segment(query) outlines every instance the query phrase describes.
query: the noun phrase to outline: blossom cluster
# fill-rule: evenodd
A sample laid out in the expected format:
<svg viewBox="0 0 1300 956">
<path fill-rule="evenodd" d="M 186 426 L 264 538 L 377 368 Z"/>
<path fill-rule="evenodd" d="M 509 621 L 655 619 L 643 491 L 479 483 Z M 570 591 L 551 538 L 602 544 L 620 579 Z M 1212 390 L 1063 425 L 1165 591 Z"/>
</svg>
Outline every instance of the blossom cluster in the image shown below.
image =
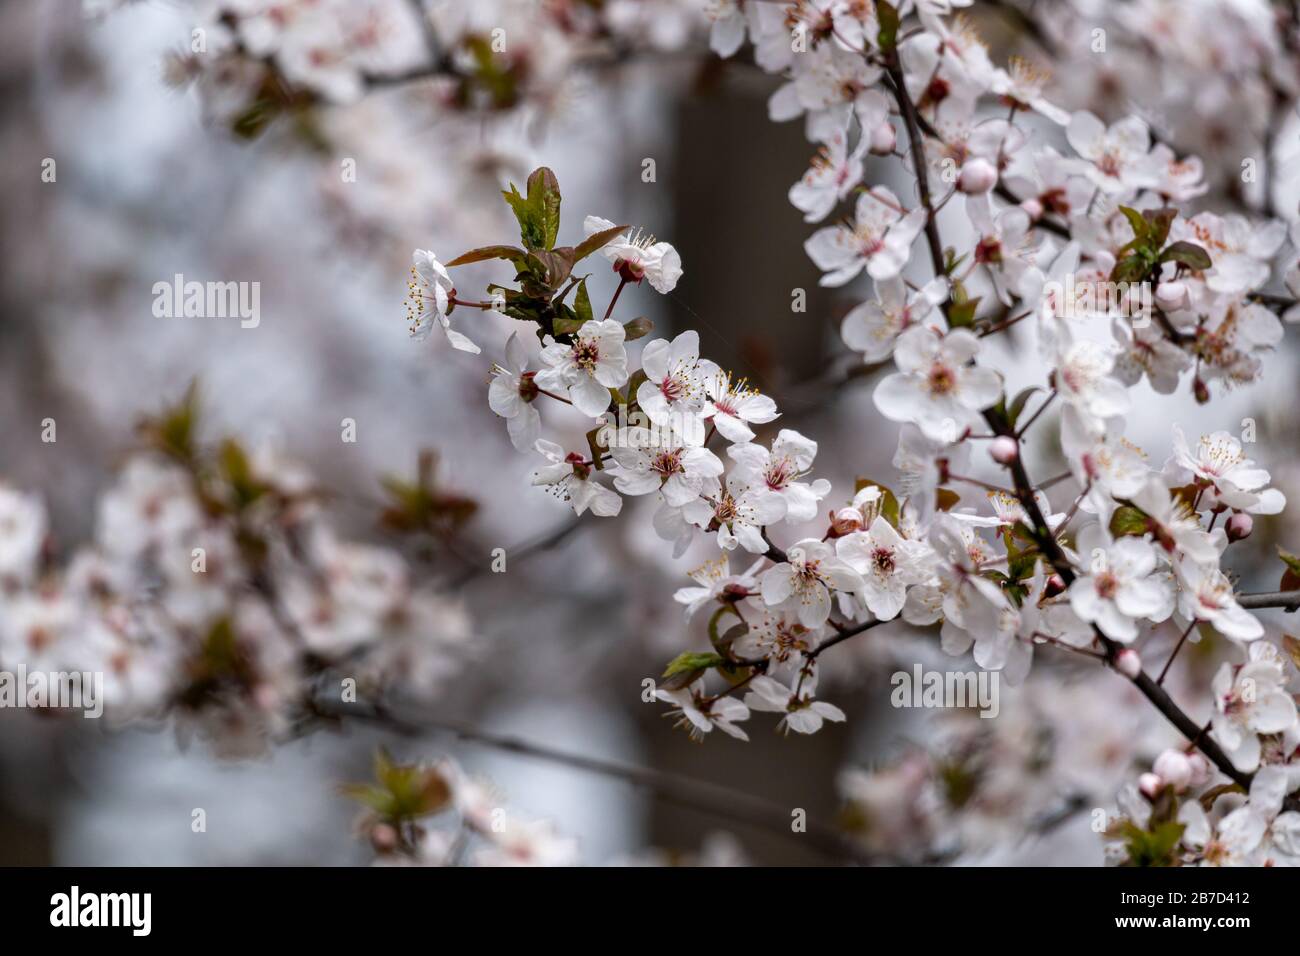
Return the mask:
<svg viewBox="0 0 1300 956">
<path fill-rule="evenodd" d="M 1207 781 L 1212 769 L 1249 778 L 1262 764 L 1291 766 L 1287 794 L 1300 784 L 1300 763 L 1291 768 L 1300 729 L 1282 660 L 1259 620 L 1239 603 L 1221 556 L 1250 532 L 1254 516 L 1279 513 L 1286 501 L 1235 436 L 1220 431 L 1192 441 L 1175 425 L 1168 458 L 1157 468 L 1123 434 L 1133 386 L 1142 380 L 1166 393 L 1186 382 L 1201 403 L 1222 387 L 1250 384 L 1283 334 L 1277 309 L 1261 301 L 1288 232 L 1286 222 L 1181 210 L 1207 189 L 1196 157 L 1179 157 L 1135 115 L 1108 125 L 1084 110 L 1070 114 L 1044 97 L 1045 75 L 1023 62 L 997 68 L 968 23 L 944 20 L 942 4 L 918 3 L 916 25 L 904 30 L 907 5 L 818 2 L 746 5 L 713 34 L 715 51 L 733 53 L 735 29 L 749 33 L 760 66 L 785 78 L 769 103 L 773 120 L 801 119 L 820 152 L 789 197 L 810 222 L 822 222 L 843 202 L 852 206 L 844 221 L 814 231 L 805 246 L 828 286 L 842 286 L 864 271 L 875 281 L 876 296 L 847 313 L 842 337 L 867 362 L 894 361 L 873 392 L 879 414 L 899 424 L 900 493 L 868 481 L 837 503 L 826 480 L 810 480 L 818 443 L 788 428 L 763 441 L 755 429 L 778 419 L 776 406 L 701 357 L 695 332 L 649 342 L 632 371 L 614 296 L 602 320 L 594 318 L 584 280 L 568 281 L 573 249 L 553 266 L 560 193 L 551 173 L 539 169 L 528 181 L 538 223 L 510 191 L 526 249 L 491 246 L 451 261 L 513 260 L 522 283 L 498 310 L 535 323 L 542 348 L 535 362 L 513 336 L 491 387 L 492 409 L 508 420 L 516 448 L 545 456 L 535 482 L 551 486 L 580 512 L 617 515 L 623 496 L 656 495 L 655 529 L 681 554 L 700 536 L 720 549 L 675 596 L 691 617 L 708 608 L 710 652 L 686 652 L 670 664 L 657 692 L 697 738 L 717 729 L 744 740 L 752 711 L 776 712 L 782 728 L 808 734 L 846 715 L 816 694 L 820 651 L 895 617 L 915 626 L 938 625 L 941 647 L 1017 684 L 1031 669 L 1035 647 L 1053 645 L 1097 658 L 1133 681 L 1149 680 L 1134 644 L 1167 621 L 1185 636 L 1208 627 L 1240 649 L 1240 663 L 1225 663 L 1216 682 L 1212 738 L 1221 765 L 1193 755 Z M 598 249 L 622 280 L 670 292 L 681 269 L 673 248 L 589 216 L 578 260 Z M 1022 456 L 1023 435 L 1051 402 L 1059 403 L 1060 442 L 1077 489 L 1060 513 L 1028 478 Z M 998 370 L 981 363 L 987 339 L 1024 320 L 1033 332 L 1044 381 L 1011 397 Z M 570 404 L 600 424 L 626 408 L 641 411 L 648 427 L 593 430 L 587 449 L 572 451 L 540 438 L 537 405 L 549 398 Z M 416 252 L 418 329 L 447 321 L 457 302 L 449 274 L 425 251 Z M 914 204 L 863 180 L 864 158 L 899 153 L 917 178 Z M 962 246 L 939 246 L 935 213 L 952 201 L 961 205 L 971 238 Z M 924 232 L 935 276 L 922 288 L 905 278 Z M 1005 488 L 973 477 L 976 446 L 1011 479 Z M 824 509 L 828 519 L 817 533 L 778 546 L 772 533 L 812 523 Z M 1008 114 L 988 119 L 981 107 L 995 99 Z M 1244 672 L 1251 694 L 1233 691 Z M 726 686 L 707 690 L 711 670 Z"/>
<path fill-rule="evenodd" d="M 427 700 L 459 671 L 469 649 L 471 624 L 456 600 L 420 583 L 400 552 L 344 538 L 335 531 L 327 498 L 313 476 L 270 444 L 248 453 L 232 438 L 210 448 L 199 443 L 196 391 L 175 406 L 142 423 L 143 443 L 98 502 L 93 542 L 58 560 L 41 496 L 0 485 L 0 670 L 34 673 L 102 672 L 105 717 L 111 724 L 172 721 L 182 739 L 198 734 L 222 754 L 256 753 L 297 733 L 330 704 L 400 693 Z M 396 504 L 392 518 L 406 515 Z"/>
<path fill-rule="evenodd" d="M 535 482 L 583 514 L 614 518 L 628 497 L 655 500 L 654 529 L 677 556 L 698 545 L 713 552 L 675 597 L 701 632 L 698 646 L 670 662 L 655 691 L 693 736 L 745 736 L 754 711 L 779 713 L 779 728 L 810 734 L 847 715 L 817 694 L 822 653 L 892 620 L 936 629 L 940 648 L 1020 685 L 1033 668 L 1036 648 L 1052 648 L 1112 668 L 1187 736 L 1121 792 L 1114 857 L 1125 862 L 1286 863 L 1297 859 L 1300 725 L 1293 693 L 1297 654 L 1245 606 L 1224 555 L 1286 501 L 1237 435 L 1171 429 L 1169 447 L 1146 453 L 1124 435 L 1139 384 L 1166 395 L 1184 389 L 1200 403 L 1257 382 L 1288 321 L 1300 320 L 1300 214 L 1279 215 L 1269 191 L 1271 104 L 1293 102 L 1300 85 L 1300 23 L 1252 0 L 1053 5 L 1036 36 L 1068 72 L 1088 78 L 1095 109 L 1068 108 L 1047 72 L 1026 58 L 995 64 L 960 0 L 830 0 L 545 4 L 524 15 L 513 4 L 485 5 L 481 16 L 425 10 L 423 46 L 402 47 L 417 31 L 383 29 L 383 17 L 408 15 L 398 4 L 226 2 L 211 5 L 221 39 L 217 60 L 183 57 L 178 71 L 227 92 L 234 129 L 255 131 L 270 113 L 354 99 L 366 88 L 419 76 L 448 111 L 546 110 L 596 40 L 623 49 L 683 49 L 706 21 L 714 54 L 751 62 L 778 80 L 767 107 L 773 122 L 800 121 L 816 155 L 787 194 L 811 228 L 803 248 L 828 288 L 845 288 L 866 274 L 873 291 L 846 311 L 840 337 L 865 366 L 890 363 L 872 391 L 875 410 L 899 427 L 894 488 L 863 478 L 848 495 L 813 476 L 819 443 L 781 424 L 776 402 L 700 354 L 699 335 L 689 330 L 629 349 L 649 328 L 614 317 L 626 285 L 672 293 L 684 268 L 674 246 L 625 225 L 588 215 L 573 246 L 560 246 L 560 185 L 545 167 L 504 195 L 520 226 L 519 245 L 486 245 L 444 262 L 428 249 L 414 252 L 407 319 L 417 339 L 437 330 L 460 352 L 499 352 L 486 397 L 517 450 L 536 459 Z M 1196 723 L 1160 689 L 1183 644 L 1213 633 L 1230 649 Z M 846 782 L 846 794 L 879 816 L 881 792 L 920 815 L 946 775 L 920 760 Z M 1257 147 L 1264 195 L 1230 214 L 1197 207 L 1238 168 L 1237 142 Z M 1028 332 L 1041 380 L 1013 395 L 998 365 L 1008 329 Z M 482 261 L 509 263 L 514 283 L 489 285 L 484 300 L 463 297 L 450 270 Z M 1032 434 L 1062 452 L 1070 473 L 1048 487 L 1029 478 L 1025 442 Z M 548 402 L 590 419 L 584 448 L 542 437 Z M 575 266 L 599 254 L 619 279 L 617 291 L 600 314 Z M 1168 89 L 1169 114 L 1106 115 L 1135 88 Z M 497 347 L 479 341 L 473 312 L 495 312 L 526 324 Z M 529 44 L 495 46 L 494 25 L 527 16 Z M 1112 35 L 1117 46 L 1135 37 L 1157 54 L 1095 58 Z M 1166 668 L 1156 674 L 1144 657 L 1166 633 L 1178 639 Z M 898 160 L 893 186 L 867 182 L 867 170 L 884 157 Z M 919 820 L 946 825 L 960 801 Z M 1300 584 L 1300 568 L 1289 558 L 1284 590 Z M 1093 36 L 1092 59 L 1066 38 Z"/>
</svg>

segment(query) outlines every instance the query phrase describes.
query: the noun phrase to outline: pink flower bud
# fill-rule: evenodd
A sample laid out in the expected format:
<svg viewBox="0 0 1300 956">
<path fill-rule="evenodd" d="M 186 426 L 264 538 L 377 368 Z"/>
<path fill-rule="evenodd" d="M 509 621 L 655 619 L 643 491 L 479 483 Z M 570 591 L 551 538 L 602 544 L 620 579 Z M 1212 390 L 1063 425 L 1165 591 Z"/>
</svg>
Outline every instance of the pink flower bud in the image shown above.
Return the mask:
<svg viewBox="0 0 1300 956">
<path fill-rule="evenodd" d="M 369 838 L 373 848 L 379 853 L 389 853 L 397 847 L 400 836 L 394 827 L 386 823 L 378 823 L 369 831 Z"/>
<path fill-rule="evenodd" d="M 1197 403 L 1203 405 L 1209 402 L 1211 395 L 1208 387 L 1203 380 L 1198 377 L 1193 381 L 1193 391 L 1195 399 Z"/>
<path fill-rule="evenodd" d="M 990 443 L 989 453 L 994 461 L 1002 465 L 1009 465 L 1018 459 L 1019 449 L 1017 439 L 1004 435 L 996 438 Z"/>
<path fill-rule="evenodd" d="M 1115 658 L 1115 669 L 1130 679 L 1136 679 L 1142 669 L 1142 662 L 1138 653 L 1134 649 L 1126 648 L 1119 651 Z"/>
<path fill-rule="evenodd" d="M 958 180 L 958 188 L 965 194 L 985 194 L 997 184 L 998 174 L 996 167 L 988 161 L 982 158 L 977 157 L 969 160 L 963 165 Z"/>
<path fill-rule="evenodd" d="M 1027 213 L 1031 220 L 1037 221 L 1043 215 L 1044 209 L 1042 204 L 1037 198 L 1030 198 L 1021 202 L 1021 208 Z"/>
<path fill-rule="evenodd" d="M 859 530 L 863 527 L 863 515 L 857 508 L 846 507 L 833 514 L 831 521 L 831 528 L 833 535 L 837 537 L 849 534 Z"/>
<path fill-rule="evenodd" d="M 1229 541 L 1236 541 L 1241 540 L 1249 536 L 1253 529 L 1253 518 L 1247 513 L 1236 513 L 1230 517 L 1226 524 L 1226 533 Z"/>
<path fill-rule="evenodd" d="M 1053 574 L 1048 577 L 1044 587 L 1045 593 L 1047 597 L 1053 597 L 1062 593 L 1066 590 L 1066 585 L 1063 578 L 1058 574 Z"/>
<path fill-rule="evenodd" d="M 1208 782 L 1212 774 L 1211 767 L 1208 760 L 1199 752 L 1194 752 L 1188 755 L 1188 759 L 1192 773 L 1190 785 L 1194 787 L 1200 786 Z"/>
<path fill-rule="evenodd" d="M 1138 779 L 1138 786 L 1141 793 L 1149 799 L 1154 799 L 1163 788 L 1164 782 L 1157 774 L 1148 772 L 1140 775 Z"/>
<path fill-rule="evenodd" d="M 895 128 L 889 120 L 884 120 L 871 131 L 869 151 L 875 155 L 887 155 L 894 151 L 897 139 Z"/>
<path fill-rule="evenodd" d="M 1172 749 L 1166 749 L 1156 759 L 1153 766 L 1153 771 L 1161 780 L 1170 785 L 1178 792 L 1185 790 L 1190 783 L 1193 775 L 1193 768 L 1186 754 L 1180 750 Z"/>
</svg>

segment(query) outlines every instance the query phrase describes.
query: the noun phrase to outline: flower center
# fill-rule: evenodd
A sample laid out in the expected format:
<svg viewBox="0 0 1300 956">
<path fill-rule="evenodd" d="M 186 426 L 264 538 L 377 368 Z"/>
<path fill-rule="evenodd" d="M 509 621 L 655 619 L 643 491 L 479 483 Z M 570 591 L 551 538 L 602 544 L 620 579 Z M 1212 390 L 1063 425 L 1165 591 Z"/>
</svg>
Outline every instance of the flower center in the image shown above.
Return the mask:
<svg viewBox="0 0 1300 956">
<path fill-rule="evenodd" d="M 580 368 L 589 373 L 593 371 L 598 363 L 600 356 L 598 343 L 592 339 L 580 339 L 574 344 L 572 355 L 574 363 Z"/>
<path fill-rule="evenodd" d="M 956 378 L 954 370 L 940 362 L 934 362 L 927 376 L 927 387 L 932 395 L 946 395 L 952 393 L 956 386 Z"/>
</svg>

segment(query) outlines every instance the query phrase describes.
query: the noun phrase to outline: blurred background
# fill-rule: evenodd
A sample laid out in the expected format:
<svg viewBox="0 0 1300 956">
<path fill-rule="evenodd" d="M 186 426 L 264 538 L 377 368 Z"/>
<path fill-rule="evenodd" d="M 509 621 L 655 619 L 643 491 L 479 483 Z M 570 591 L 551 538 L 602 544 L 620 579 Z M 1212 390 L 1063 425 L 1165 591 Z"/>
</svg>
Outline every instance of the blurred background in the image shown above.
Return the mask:
<svg viewBox="0 0 1300 956">
<path fill-rule="evenodd" d="M 411 341 L 402 304 L 412 248 L 434 249 L 444 261 L 471 247 L 512 239 L 514 223 L 497 191 L 541 163 L 555 169 L 565 197 L 561 241 L 576 241 L 585 214 L 638 224 L 679 249 L 686 274 L 672 295 L 626 289 L 620 310 L 654 321 L 654 338 L 696 328 L 705 354 L 771 393 L 785 414 L 773 427 L 795 428 L 821 443 L 816 473 L 833 481 L 832 505 L 849 499 L 856 476 L 891 482 L 897 427 L 878 418 L 870 401 L 873 372 L 842 381 L 854 362 L 838 339 L 839 318 L 869 292 L 866 282 L 826 291 L 801 245 L 812 230 L 785 198 L 813 153 L 799 123 L 770 123 L 765 103 L 778 82 L 743 63 L 722 66 L 698 34 L 678 52 L 572 76 L 545 118 L 447 118 L 420 88 L 393 87 L 243 140 L 210 119 L 195 89 L 167 83 L 166 54 L 188 44 L 194 14 L 186 4 L 136 2 L 104 19 L 86 19 L 76 3 L 31 1 L 0 6 L 0 437 L 0 478 L 46 498 L 54 554 L 66 554 L 93 532 L 95 502 L 133 446 L 135 421 L 199 382 L 206 432 L 274 443 L 331 489 L 340 526 L 352 536 L 404 549 L 417 573 L 462 599 L 473 626 L 473 661 L 436 702 L 439 716 L 548 747 L 724 785 L 831 827 L 840 823 L 845 768 L 885 767 L 944 738 L 953 720 L 889 707 L 889 674 L 918 660 L 946 667 L 935 636 L 892 624 L 837 650 L 822 671 L 821 693 L 849 716 L 812 737 L 771 733 L 772 720 L 751 720 L 749 744 L 722 737 L 692 744 L 639 689 L 679 652 L 707 646 L 701 623 L 688 630 L 670 596 L 707 553 L 672 554 L 650 527 L 651 502 L 627 498 L 622 518 L 574 520 L 568 507 L 528 484 L 535 461 L 514 451 L 486 401 L 486 360 L 497 360 L 512 320 L 476 313 L 457 322 L 485 347 L 483 357 L 453 351 L 441 337 Z M 582 862 L 836 863 L 846 858 L 821 842 L 663 801 L 627 782 L 434 732 L 413 739 L 359 726 L 313 734 L 253 759 L 220 759 L 199 742 L 183 748 L 167 726 L 115 730 L 24 712 L 0 711 L 0 864 L 358 864 L 373 856 L 351 830 L 357 811 L 336 786 L 366 777 L 376 743 L 407 759 L 448 755 L 491 780 L 515 809 L 547 818 L 578 840 Z M 1089 729 L 1043 784 L 1090 807 L 1106 804 L 1141 755 L 1173 739 L 1157 717 L 1126 698 L 1111 676 L 1044 652 L 1026 689 L 1004 688 L 999 730 L 1015 760 L 1030 760 L 1033 715 L 1043 708 L 1108 713 L 1118 745 Z M 1172 420 L 1198 434 L 1256 419 L 1261 439 L 1252 451 L 1293 501 L 1300 493 L 1292 338 L 1267 363 L 1262 382 L 1201 409 L 1186 392 L 1161 397 L 1142 385 L 1127 436 L 1163 461 Z M 1007 797 L 989 800 L 961 862 L 1100 863 L 1101 843 L 1083 812 L 1033 826 Z M 438 486 L 474 498 L 479 509 L 452 540 L 426 550 L 392 538 L 376 522 L 380 476 L 412 473 L 422 450 L 436 453 Z M 261 323 L 153 315 L 153 284 L 176 275 L 261 283 Z M 1276 587 L 1272 544 L 1300 545 L 1300 532 L 1289 519 L 1260 523 L 1240 570 L 1247 590 Z M 1010 391 L 1042 380 L 1027 339 L 1003 336 Z M 998 63 L 1021 42 L 1015 27 L 979 3 L 972 12 Z M 1122 115 L 1126 100 L 1079 87 L 1059 93 L 1063 105 Z M 1224 650 L 1199 644 L 1177 693 L 1203 688 Z M 473 296 L 502 275 L 499 262 L 459 269 L 456 284 Z M 865 178 L 907 196 L 911 186 L 892 160 L 872 160 Z M 548 411 L 544 427 L 579 448 L 587 422 Z M 1039 447 L 1033 475 L 1065 471 L 1054 449 Z M 607 303 L 617 279 L 595 267 L 592 302 Z M 489 572 L 493 548 L 519 554 L 503 575 Z M 208 833 L 191 832 L 191 810 L 206 810 Z M 42 420 L 57 421 L 58 442 L 41 442 Z M 351 418 L 358 440 L 340 441 L 341 421 Z M 794 290 L 805 290 L 806 312 L 792 311 Z M 42 181 L 45 160 L 56 161 L 56 181 Z M 339 173 L 354 160 L 355 182 Z"/>
</svg>

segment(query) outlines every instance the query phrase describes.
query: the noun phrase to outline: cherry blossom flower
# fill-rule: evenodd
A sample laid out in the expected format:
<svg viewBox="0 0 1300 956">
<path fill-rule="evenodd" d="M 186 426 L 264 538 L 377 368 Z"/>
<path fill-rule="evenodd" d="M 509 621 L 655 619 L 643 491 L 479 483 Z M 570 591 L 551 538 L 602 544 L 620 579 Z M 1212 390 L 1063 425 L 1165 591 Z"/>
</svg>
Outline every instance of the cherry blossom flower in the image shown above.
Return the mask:
<svg viewBox="0 0 1300 956">
<path fill-rule="evenodd" d="M 1059 125 L 1065 126 L 1070 120 L 1070 114 L 1046 100 L 1042 94 L 1043 88 L 1050 78 L 1049 74 L 1023 58 L 1013 57 L 1010 61 L 1008 70 L 994 68 L 989 89 L 1002 98 L 1003 102 L 1021 109 L 1031 109 Z"/>
<path fill-rule="evenodd" d="M 748 386 L 746 379 L 733 380 L 731 374 L 715 367 L 713 371 L 702 376 L 706 399 L 702 415 L 728 442 L 739 443 L 751 442 L 756 435 L 748 425 L 769 423 L 780 417 L 775 401 Z"/>
<path fill-rule="evenodd" d="M 634 231 L 616 238 L 601 248 L 601 254 L 611 262 L 624 281 L 638 283 L 646 278 L 654 289 L 662 294 L 671 292 L 682 275 L 681 259 L 675 248 L 666 242 L 656 241 L 655 237 Z M 584 232 L 588 236 L 614 228 L 616 224 L 600 217 L 587 216 L 584 222 Z"/>
<path fill-rule="evenodd" d="M 1150 133 L 1146 122 L 1135 116 L 1130 116 L 1107 127 L 1094 115 L 1080 110 L 1071 116 L 1065 133 L 1072 148 L 1091 165 L 1084 168 L 1084 174 L 1106 193 L 1117 194 L 1154 186 L 1158 182 L 1150 157 Z"/>
<path fill-rule="evenodd" d="M 454 286 L 447 271 L 432 252 L 417 249 L 414 253 L 408 292 L 407 309 L 410 335 L 419 341 L 427 338 L 435 324 L 439 325 L 455 349 L 478 355 L 482 350 L 465 335 L 451 328 L 449 314 L 454 305 Z"/>
<path fill-rule="evenodd" d="M 838 131 L 831 135 L 811 162 L 809 170 L 789 189 L 789 201 L 804 214 L 806 222 L 819 222 L 862 181 L 863 160 L 870 145 L 870 138 L 862 135 L 852 153 L 848 152 L 846 131 Z"/>
<path fill-rule="evenodd" d="M 714 453 L 703 447 L 688 445 L 676 434 L 653 434 L 644 429 L 630 429 L 625 444 L 610 449 L 616 465 L 610 469 L 616 487 L 621 493 L 634 496 L 660 492 L 668 505 L 681 506 L 699 499 L 705 481 L 723 475 L 724 466 Z"/>
<path fill-rule="evenodd" d="M 1207 621 L 1227 637 L 1240 641 L 1252 641 L 1264 635 L 1264 629 L 1257 619 L 1238 604 L 1230 581 L 1215 564 L 1204 564 L 1185 559 L 1177 559 L 1174 564 L 1181 589 L 1178 596 L 1180 614 L 1189 621 Z"/>
<path fill-rule="evenodd" d="M 679 335 L 670 343 L 662 338 L 646 343 L 641 360 L 646 379 L 637 389 L 636 402 L 654 424 L 662 428 L 674 428 L 686 439 L 696 444 L 704 444 L 703 427 L 697 427 L 702 420 L 705 401 L 705 383 L 719 372 L 714 364 L 699 360 L 699 334 L 689 329 Z"/>
<path fill-rule="evenodd" d="M 1211 719 L 1214 738 L 1223 748 L 1238 769 L 1247 773 L 1254 772 L 1259 765 L 1261 752 L 1260 734 L 1273 734 L 1288 730 L 1297 722 L 1296 703 L 1286 689 L 1286 679 L 1279 661 L 1265 659 L 1253 659 L 1243 665 L 1223 664 L 1215 676 L 1212 686 L 1216 710 Z"/>
<path fill-rule="evenodd" d="M 1210 212 L 1203 212 L 1189 219 L 1179 219 L 1171 226 L 1170 239 L 1189 241 L 1201 246 L 1208 253 L 1213 265 L 1205 274 L 1205 283 L 1210 290 L 1228 295 L 1240 295 L 1260 287 L 1267 282 L 1271 271 L 1271 262 L 1286 239 L 1286 226 L 1283 222 L 1253 223 L 1241 215 L 1219 216 Z"/>
<path fill-rule="evenodd" d="M 1064 346 L 1057 361 L 1055 379 L 1058 391 L 1064 399 L 1085 415 L 1100 421 L 1124 415 L 1130 408 L 1130 397 L 1126 388 L 1112 375 L 1115 363 L 1115 348 L 1087 339 L 1082 339 Z"/>
<path fill-rule="evenodd" d="M 492 371 L 493 377 L 489 387 L 489 405 L 494 413 L 507 419 L 507 429 L 512 443 L 518 451 L 531 451 L 537 439 L 540 428 L 540 415 L 533 403 L 539 393 L 532 374 L 527 372 L 527 356 L 516 332 L 507 340 L 505 352 L 506 366 L 495 365 Z"/>
<path fill-rule="evenodd" d="M 774 93 L 769 101 L 769 117 L 776 122 L 788 121 L 806 113 L 808 138 L 823 142 L 836 131 L 847 128 L 851 115 L 857 115 L 863 129 L 872 129 L 881 117 L 882 94 L 872 88 L 880 78 L 881 70 L 859 54 L 835 44 L 820 44 L 793 58 L 792 78 Z"/>
<path fill-rule="evenodd" d="M 891 355 L 899 335 L 911 326 L 922 323 L 949 297 L 947 283 L 941 279 L 933 279 L 910 297 L 902 277 L 895 277 L 874 283 L 876 299 L 859 304 L 846 315 L 841 326 L 841 335 L 848 347 L 862 353 L 865 363 L 882 362 Z"/>
<path fill-rule="evenodd" d="M 748 592 L 757 591 L 758 583 L 756 572 L 763 562 L 757 561 L 746 571 L 734 575 L 730 572 L 728 556 L 722 555 L 690 571 L 689 576 L 697 582 L 698 587 L 686 587 L 676 590 L 674 600 L 686 606 L 686 616 L 689 621 L 701 608 L 722 598 L 726 595 L 743 596 Z"/>
<path fill-rule="evenodd" d="M 766 659 L 776 666 L 786 666 L 790 669 L 797 669 L 806 654 L 814 650 L 819 640 L 820 629 L 807 627 L 799 621 L 797 613 L 793 611 L 763 607 L 759 618 L 750 622 L 747 631 L 737 639 L 732 649 L 734 654 L 744 659 Z"/>
<path fill-rule="evenodd" d="M 1033 261 L 1034 252 L 1030 218 L 1025 210 L 1017 206 L 1008 207 L 994 214 L 990 200 L 986 194 L 966 197 L 967 214 L 979 235 L 974 251 L 974 260 L 988 269 L 999 297 L 1004 304 L 1011 304 L 1011 291 L 1019 286 Z"/>
<path fill-rule="evenodd" d="M 698 690 L 688 687 L 677 690 L 659 689 L 655 692 L 657 698 L 675 706 L 669 714 L 677 714 L 680 718 L 675 726 L 687 726 L 691 739 L 699 741 L 715 727 L 731 736 L 744 741 L 748 741 L 748 735 L 735 723 L 748 719 L 750 715 L 749 708 L 742 702 L 729 697 L 706 697 Z"/>
<path fill-rule="evenodd" d="M 862 590 L 863 578 L 845 562 L 838 558 L 830 545 L 815 539 L 805 539 L 787 550 L 788 561 L 775 565 L 763 574 L 760 581 L 762 595 L 766 605 L 796 609 L 801 624 L 809 628 L 817 628 L 828 619 L 831 609 L 830 589 L 849 592 Z"/>
<path fill-rule="evenodd" d="M 846 719 L 844 712 L 834 705 L 811 698 L 815 687 L 815 677 L 806 677 L 797 693 L 773 678 L 761 675 L 751 681 L 744 702 L 753 711 L 783 713 L 783 717 L 777 727 L 803 734 L 811 734 L 820 730 L 825 721 L 842 722 Z"/>
<path fill-rule="evenodd" d="M 862 577 L 863 585 L 859 593 L 863 602 L 878 620 L 890 620 L 899 614 L 905 602 L 907 586 L 922 583 L 929 578 L 931 551 L 923 542 L 905 540 L 883 517 L 877 516 L 867 531 L 857 531 L 836 540 L 836 554 Z"/>
<path fill-rule="evenodd" d="M 574 335 L 571 345 L 548 339 L 541 353 L 541 362 L 547 366 L 536 374 L 535 381 L 539 387 L 552 391 L 566 391 L 577 410 L 592 417 L 601 415 L 611 403 L 609 388 L 620 388 L 628 378 L 624 328 L 616 319 L 586 321 Z"/>
<path fill-rule="evenodd" d="M 1227 507 L 1255 514 L 1278 514 L 1285 506 L 1285 498 L 1279 490 L 1266 488 L 1270 480 L 1269 472 L 1256 466 L 1254 461 L 1245 457 L 1241 442 L 1227 432 L 1220 431 L 1201 437 L 1193 454 L 1181 429 L 1176 423 L 1173 427 L 1173 455 L 1166 464 L 1164 474 L 1166 480 L 1172 487 L 1195 482 L 1205 489 L 1204 507 L 1212 509 L 1221 503 Z"/>
<path fill-rule="evenodd" d="M 763 536 L 763 528 L 781 522 L 789 513 L 788 503 L 780 493 L 764 484 L 756 484 L 746 472 L 737 467 L 727 475 L 725 484 L 711 501 L 701 525 L 711 530 L 716 526 L 718 546 L 729 551 L 739 545 L 750 553 L 764 554 L 769 546 Z"/>
<path fill-rule="evenodd" d="M 580 515 L 590 509 L 593 514 L 602 517 L 616 516 L 621 511 L 622 501 L 618 494 L 594 480 L 592 466 L 578 453 L 565 453 L 561 446 L 543 439 L 537 439 L 535 449 L 551 463 L 539 468 L 533 477 L 532 484 L 536 486 L 551 486 L 555 495 L 572 506 L 576 514 Z"/>
<path fill-rule="evenodd" d="M 769 450 L 753 443 L 732 445 L 727 453 L 736 463 L 735 474 L 740 481 L 752 487 L 769 491 L 778 497 L 785 505 L 784 520 L 805 521 L 816 517 L 819 502 L 830 492 L 830 483 L 821 478 L 809 483 L 800 480 L 811 470 L 818 448 L 818 444 L 792 429 L 781 429 Z"/>
<path fill-rule="evenodd" d="M 1078 576 L 1068 589 L 1070 605 L 1080 619 L 1095 624 L 1110 639 L 1129 644 L 1139 636 L 1136 620 L 1145 619 L 1156 621 L 1167 618 L 1172 609 L 1172 599 L 1163 583 L 1151 576 L 1156 568 L 1156 554 L 1149 542 L 1128 536 L 1107 544 L 1099 526 L 1091 525 L 1079 535 L 1079 551 L 1091 564 L 1089 572 Z"/>
<path fill-rule="evenodd" d="M 820 281 L 823 286 L 837 287 L 846 284 L 865 268 L 873 279 L 884 280 L 899 275 L 909 258 L 912 245 L 924 225 L 925 211 L 919 208 L 905 214 L 894 194 L 882 186 L 860 195 L 856 205 L 854 221 L 850 224 L 827 227 L 817 231 L 805 242 L 805 250 L 814 263 L 825 273 Z"/>
<path fill-rule="evenodd" d="M 978 417 L 976 413 L 995 404 L 1002 395 L 1002 382 L 995 371 L 970 364 L 979 354 L 980 340 L 966 328 L 953 330 L 944 335 L 926 325 L 911 327 L 899 336 L 893 356 L 899 370 L 879 382 L 873 395 L 874 402 L 881 414 L 893 421 L 914 423 L 931 440 L 955 441 Z"/>
</svg>

